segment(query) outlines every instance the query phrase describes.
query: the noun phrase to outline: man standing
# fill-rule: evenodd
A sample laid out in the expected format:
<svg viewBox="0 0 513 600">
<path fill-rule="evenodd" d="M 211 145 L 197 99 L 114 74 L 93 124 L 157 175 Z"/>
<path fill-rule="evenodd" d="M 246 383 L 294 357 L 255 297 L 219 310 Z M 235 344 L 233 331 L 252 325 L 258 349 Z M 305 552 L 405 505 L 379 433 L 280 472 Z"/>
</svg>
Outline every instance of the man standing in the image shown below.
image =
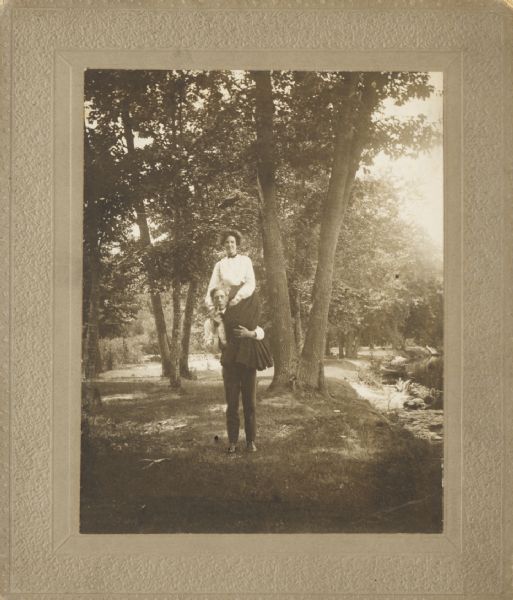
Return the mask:
<svg viewBox="0 0 513 600">
<path fill-rule="evenodd" d="M 262 346 L 265 335 L 263 329 L 259 326 L 249 329 L 238 322 L 236 311 L 227 306 L 228 297 L 224 289 L 218 288 L 211 291 L 214 307 L 219 316 L 216 325 L 216 319 L 210 320 L 210 337 L 218 341 L 221 351 L 221 361 L 226 403 L 227 407 L 226 415 L 229 446 L 228 453 L 235 453 L 239 435 L 239 398 L 242 397 L 246 443 L 248 451 L 255 452 L 256 422 L 255 410 L 256 406 L 256 374 L 257 368 L 262 368 L 262 355 L 268 352 L 266 345 Z M 268 361 L 272 364 L 269 353 Z"/>
</svg>

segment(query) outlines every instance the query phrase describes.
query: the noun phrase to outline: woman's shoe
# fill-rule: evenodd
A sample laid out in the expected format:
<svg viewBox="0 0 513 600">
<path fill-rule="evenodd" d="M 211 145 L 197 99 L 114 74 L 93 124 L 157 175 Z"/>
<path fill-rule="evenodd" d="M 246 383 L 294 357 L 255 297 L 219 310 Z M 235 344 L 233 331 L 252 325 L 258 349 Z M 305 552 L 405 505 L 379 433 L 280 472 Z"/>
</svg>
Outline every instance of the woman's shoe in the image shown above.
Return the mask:
<svg viewBox="0 0 513 600">
<path fill-rule="evenodd" d="M 229 454 L 232 454 L 236 452 L 236 445 L 234 444 L 230 444 L 227 450 L 228 455 Z"/>
<path fill-rule="evenodd" d="M 256 452 L 257 450 L 257 448 L 254 442 L 248 442 L 247 445 L 247 450 L 251 452 Z"/>
</svg>

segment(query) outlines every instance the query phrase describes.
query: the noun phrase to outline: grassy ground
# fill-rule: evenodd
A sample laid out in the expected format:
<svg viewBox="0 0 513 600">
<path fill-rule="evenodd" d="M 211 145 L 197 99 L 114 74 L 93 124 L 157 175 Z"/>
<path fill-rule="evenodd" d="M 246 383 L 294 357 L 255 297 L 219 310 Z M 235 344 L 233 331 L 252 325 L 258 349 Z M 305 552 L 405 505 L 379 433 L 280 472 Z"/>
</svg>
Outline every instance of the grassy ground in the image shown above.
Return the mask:
<svg viewBox="0 0 513 600">
<path fill-rule="evenodd" d="M 240 449 L 235 455 L 227 455 L 223 387 L 217 373 L 206 378 L 186 384 L 186 394 L 179 396 L 171 394 L 166 381 L 103 381 L 99 385 L 103 396 L 115 396 L 94 415 L 85 416 L 83 423 L 81 493 L 81 532 L 86 533 L 158 533 L 181 532 L 205 533 L 354 532 L 440 532 L 442 528 L 441 446 L 416 438 L 399 424 L 389 422 L 366 401 L 360 400 L 347 383 L 330 381 L 331 398 L 294 394 L 266 397 L 264 391 L 270 380 L 260 379 L 257 412 L 257 453 L 246 453 L 242 429 Z"/>
</svg>

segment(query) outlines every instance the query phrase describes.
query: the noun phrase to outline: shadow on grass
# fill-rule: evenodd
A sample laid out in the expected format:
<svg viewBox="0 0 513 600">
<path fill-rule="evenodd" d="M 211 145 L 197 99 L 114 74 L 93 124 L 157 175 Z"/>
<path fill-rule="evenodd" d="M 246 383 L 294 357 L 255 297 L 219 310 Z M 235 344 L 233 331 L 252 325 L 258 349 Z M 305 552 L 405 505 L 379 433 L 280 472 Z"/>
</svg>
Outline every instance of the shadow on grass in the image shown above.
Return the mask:
<svg viewBox="0 0 513 600">
<path fill-rule="evenodd" d="M 269 381 L 259 381 L 257 453 L 245 453 L 243 440 L 236 455 L 226 455 L 224 399 L 222 381 L 211 380 L 187 382 L 184 396 L 173 395 L 165 382 L 111 382 L 100 384 L 105 403 L 97 413 L 83 417 L 81 472 L 81 533 L 156 533 L 185 532 L 221 533 L 378 532 L 442 532 L 441 446 L 416 438 L 398 424 L 389 422 L 343 382 L 330 381 L 331 397 L 299 393 L 274 396 L 262 393 Z"/>
</svg>

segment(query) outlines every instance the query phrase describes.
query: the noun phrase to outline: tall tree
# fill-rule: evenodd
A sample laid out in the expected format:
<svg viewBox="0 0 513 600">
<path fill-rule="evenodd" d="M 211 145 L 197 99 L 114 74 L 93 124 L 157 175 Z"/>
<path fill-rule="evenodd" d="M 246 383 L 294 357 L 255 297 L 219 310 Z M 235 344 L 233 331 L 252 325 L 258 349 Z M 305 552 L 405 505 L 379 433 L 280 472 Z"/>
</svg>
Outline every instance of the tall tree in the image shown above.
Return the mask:
<svg viewBox="0 0 513 600">
<path fill-rule="evenodd" d="M 140 172 L 139 153 L 135 143 L 136 132 L 144 128 L 144 123 L 148 118 L 148 88 L 156 76 L 153 72 L 121 71 L 92 71 L 86 71 L 86 100 L 88 107 L 87 119 L 96 136 L 108 141 L 108 152 L 111 176 L 116 179 L 116 184 L 124 201 L 121 206 L 114 206 L 111 202 L 111 209 L 117 219 L 130 213 L 140 231 L 140 253 L 145 270 L 152 303 L 162 362 L 163 374 L 168 374 L 170 366 L 166 327 L 160 294 L 155 285 L 156 276 L 150 259 L 151 239 L 145 203 L 140 184 Z"/>
<path fill-rule="evenodd" d="M 140 241 L 144 258 L 143 259 L 146 269 L 149 290 L 159 347 L 162 366 L 162 376 L 170 377 L 172 368 L 171 361 L 171 356 L 168 339 L 166 323 L 160 294 L 156 282 L 156 276 L 153 263 L 147 254 L 152 245 L 146 210 L 144 199 L 137 188 L 134 191 L 133 206 L 140 235 Z M 132 118 L 130 114 L 127 97 L 122 102 L 121 118 L 128 156 L 133 159 L 135 153 L 134 134 L 132 126 Z"/>
<path fill-rule="evenodd" d="M 323 380 L 323 358 L 333 277 L 334 262 L 337 244 L 344 213 L 370 127 L 372 114 L 377 107 L 376 80 L 374 76 L 351 73 L 344 78 L 341 93 L 343 99 L 335 126 L 335 140 L 330 179 L 326 198 L 322 208 L 322 213 L 317 266 L 313 287 L 313 302 L 298 372 L 298 379 L 301 384 L 311 387 L 321 388 Z"/>
<path fill-rule="evenodd" d="M 275 192 L 275 158 L 273 132 L 273 120 L 274 106 L 272 94 L 271 75 L 269 71 L 252 71 L 251 75 L 255 82 L 255 113 L 257 172 L 258 187 L 261 209 L 261 225 L 269 298 L 273 310 L 272 314 L 273 330 L 272 342 L 274 362 L 274 374 L 271 389 L 290 385 L 295 366 L 295 345 L 285 262 L 285 257 L 279 223 L 279 216 Z"/>
<path fill-rule="evenodd" d="M 180 368 L 181 348 L 180 344 L 182 328 L 182 319 L 181 296 L 182 285 L 178 277 L 173 283 L 172 295 L 173 309 L 172 331 L 170 352 L 171 360 L 171 367 L 169 375 L 171 387 L 175 389 L 181 389 L 181 377 Z"/>
<path fill-rule="evenodd" d="M 183 319 L 183 325 L 179 371 L 181 376 L 187 379 L 191 379 L 192 375 L 189 366 L 189 354 L 191 334 L 195 307 L 197 302 L 199 283 L 197 278 L 193 278 L 189 283 Z"/>
<path fill-rule="evenodd" d="M 130 220 L 123 206 L 123 196 L 114 175 L 113 159 L 109 152 L 112 137 L 99 135 L 94 130 L 84 127 L 84 156 L 85 160 L 84 185 L 83 272 L 84 276 L 83 293 L 83 373 L 86 378 L 93 378 L 101 371 L 102 363 L 99 351 L 99 340 L 101 320 L 101 300 L 105 258 L 112 243 L 124 236 Z"/>
<path fill-rule="evenodd" d="M 97 376 L 101 371 L 101 357 L 99 353 L 99 321 L 100 299 L 100 276 L 101 262 L 98 249 L 94 241 L 88 243 L 87 256 L 87 265 L 86 269 L 89 274 L 88 281 L 85 320 L 84 324 L 83 353 L 83 374 L 86 379 L 91 379 Z"/>
</svg>

